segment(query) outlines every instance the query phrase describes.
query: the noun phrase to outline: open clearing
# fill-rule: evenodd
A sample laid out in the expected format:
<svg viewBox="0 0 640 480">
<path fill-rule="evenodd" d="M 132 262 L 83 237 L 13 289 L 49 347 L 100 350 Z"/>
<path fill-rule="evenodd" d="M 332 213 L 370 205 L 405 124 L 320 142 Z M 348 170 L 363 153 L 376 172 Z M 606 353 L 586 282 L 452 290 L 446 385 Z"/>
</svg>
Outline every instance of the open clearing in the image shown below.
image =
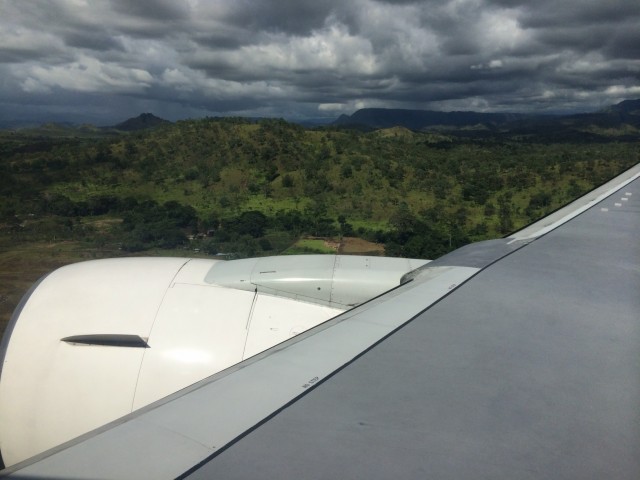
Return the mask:
<svg viewBox="0 0 640 480">
<path fill-rule="evenodd" d="M 284 251 L 283 254 L 291 255 L 294 254 L 336 254 L 384 256 L 385 252 L 384 245 L 367 241 L 363 239 L 355 237 L 330 238 L 320 237 L 307 237 L 299 240 L 293 245 Z"/>
<path fill-rule="evenodd" d="M 384 256 L 385 252 L 384 245 L 367 241 L 363 239 L 355 237 L 343 237 L 338 250 L 338 253 L 342 254 L 365 255 Z"/>
</svg>

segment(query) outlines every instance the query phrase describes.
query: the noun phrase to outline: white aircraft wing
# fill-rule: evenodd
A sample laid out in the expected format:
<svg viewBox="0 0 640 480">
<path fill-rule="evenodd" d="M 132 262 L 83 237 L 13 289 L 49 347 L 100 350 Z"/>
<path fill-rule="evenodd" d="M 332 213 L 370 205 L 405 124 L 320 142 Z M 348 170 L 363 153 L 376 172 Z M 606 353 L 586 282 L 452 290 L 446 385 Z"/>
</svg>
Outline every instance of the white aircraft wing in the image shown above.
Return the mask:
<svg viewBox="0 0 640 480">
<path fill-rule="evenodd" d="M 640 479 L 640 167 L 636 167 L 601 188 L 509 238 L 467 246 L 418 269 L 397 288 L 285 342 L 153 404 L 5 471 L 10 478 L 309 478 L 589 478 Z"/>
</svg>

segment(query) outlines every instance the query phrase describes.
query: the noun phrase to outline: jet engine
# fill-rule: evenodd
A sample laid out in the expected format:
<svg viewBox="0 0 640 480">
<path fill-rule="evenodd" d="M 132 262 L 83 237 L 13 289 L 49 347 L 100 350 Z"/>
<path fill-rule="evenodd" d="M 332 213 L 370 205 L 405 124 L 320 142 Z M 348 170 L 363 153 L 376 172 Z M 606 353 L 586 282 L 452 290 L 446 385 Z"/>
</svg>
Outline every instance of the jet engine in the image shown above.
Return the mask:
<svg viewBox="0 0 640 480">
<path fill-rule="evenodd" d="M 0 451 L 6 465 L 12 465 L 103 425 L 242 361 L 398 285 L 401 277 L 428 261 L 377 257 L 322 255 L 270 257 L 229 261 L 177 258 L 128 258 L 91 261 L 65 266 L 42 278 L 24 297 L 14 313 L 0 346 Z"/>
</svg>

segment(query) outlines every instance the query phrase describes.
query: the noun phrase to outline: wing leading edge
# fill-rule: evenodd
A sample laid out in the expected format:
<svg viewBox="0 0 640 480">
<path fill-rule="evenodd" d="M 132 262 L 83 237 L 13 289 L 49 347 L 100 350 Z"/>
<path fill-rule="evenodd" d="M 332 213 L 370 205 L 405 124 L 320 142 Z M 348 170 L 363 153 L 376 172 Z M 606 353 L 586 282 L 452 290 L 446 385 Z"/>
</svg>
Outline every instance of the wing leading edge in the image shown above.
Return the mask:
<svg viewBox="0 0 640 480">
<path fill-rule="evenodd" d="M 410 282 L 339 317 L 247 361 L 7 472 L 13 476 L 108 477 L 174 477 L 178 476 L 240 478 L 320 478 L 343 477 L 376 478 L 429 476 L 441 478 L 538 478 L 545 475 L 557 478 L 637 478 L 640 473 L 640 366 L 637 361 L 640 336 L 640 248 L 636 239 L 640 228 L 640 175 L 637 167 L 584 205 L 562 213 L 554 226 L 540 225 L 539 231 L 457 251 L 432 263 Z"/>
</svg>

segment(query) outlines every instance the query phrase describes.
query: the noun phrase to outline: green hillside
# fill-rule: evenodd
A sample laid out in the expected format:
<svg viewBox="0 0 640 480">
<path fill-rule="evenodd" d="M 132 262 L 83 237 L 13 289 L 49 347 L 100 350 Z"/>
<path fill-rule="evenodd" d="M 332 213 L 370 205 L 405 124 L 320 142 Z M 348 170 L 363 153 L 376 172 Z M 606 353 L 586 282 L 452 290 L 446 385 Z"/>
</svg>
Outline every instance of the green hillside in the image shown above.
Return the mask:
<svg viewBox="0 0 640 480">
<path fill-rule="evenodd" d="M 389 243 L 394 253 L 435 256 L 460 243 L 502 235 L 534 220 L 638 161 L 636 143 L 548 144 L 502 140 L 467 141 L 453 137 L 394 128 L 367 133 L 338 129 L 310 130 L 275 119 L 254 123 L 240 119 L 209 119 L 179 122 L 142 133 L 92 139 L 9 137 L 0 142 L 2 178 L 0 182 L 2 232 L 22 241 L 37 240 L 92 238 L 92 231 L 100 231 L 99 242 L 123 242 L 126 249 L 143 250 L 159 244 L 146 238 L 160 235 L 155 226 L 172 231 L 164 236 L 167 244 L 184 244 L 183 236 L 207 232 L 222 251 L 230 248 L 242 255 L 244 246 L 238 239 L 261 239 L 273 231 L 320 236 L 355 235 Z M 447 238 L 446 245 L 435 245 L 408 252 L 404 240 L 393 234 L 416 226 L 433 230 L 432 235 Z"/>
<path fill-rule="evenodd" d="M 5 318 L 20 289 L 42 272 L 69 261 L 106 256 L 140 254 L 206 255 L 220 252 L 237 257 L 307 251 L 313 243 L 291 247 L 304 237 L 358 237 L 384 245 L 387 255 L 435 258 L 470 241 L 499 237 L 533 221 L 638 162 L 638 144 L 613 135 L 610 142 L 546 143 L 530 135 L 520 141 L 505 135 L 473 140 L 451 134 L 418 133 L 402 128 L 364 132 L 337 128 L 307 129 L 281 120 L 207 119 L 159 124 L 155 129 L 108 135 L 85 128 L 81 135 L 46 135 L 47 129 L 0 133 L 0 309 Z"/>
</svg>

